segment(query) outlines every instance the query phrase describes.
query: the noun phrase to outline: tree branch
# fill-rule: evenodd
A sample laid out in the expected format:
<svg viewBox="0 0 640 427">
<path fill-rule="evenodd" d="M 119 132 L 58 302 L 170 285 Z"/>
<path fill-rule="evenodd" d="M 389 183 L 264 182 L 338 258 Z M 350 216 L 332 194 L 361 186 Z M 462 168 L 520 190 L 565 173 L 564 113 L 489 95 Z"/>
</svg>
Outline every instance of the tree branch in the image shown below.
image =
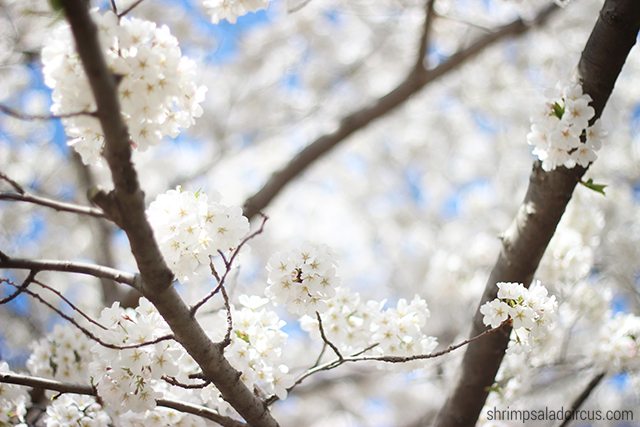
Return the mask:
<svg viewBox="0 0 640 427">
<path fill-rule="evenodd" d="M 597 375 L 588 383 L 580 394 L 573 402 L 569 410 L 570 416 L 565 419 L 558 427 L 567 427 L 571 422 L 575 413 L 585 402 L 591 394 L 604 378 L 606 374 L 603 372 Z"/>
<path fill-rule="evenodd" d="M 371 104 L 342 118 L 340 124 L 336 130 L 320 137 L 308 145 L 296 155 L 280 170 L 273 173 L 261 189 L 245 201 L 243 212 L 250 219 L 265 208 L 290 182 L 301 174 L 315 162 L 330 151 L 355 132 L 362 129 L 372 122 L 382 117 L 401 105 L 422 89 L 444 75 L 475 57 L 489 47 L 502 40 L 526 33 L 530 28 L 544 24 L 558 8 L 555 4 L 551 4 L 540 11 L 536 17 L 530 21 L 517 20 L 479 38 L 470 45 L 454 54 L 445 61 L 434 68 L 427 70 L 421 67 L 414 67 L 397 87 Z"/>
<path fill-rule="evenodd" d="M 24 113 L 11 108 L 3 104 L 0 104 L 0 112 L 17 119 L 27 121 L 41 121 L 54 120 L 75 117 L 81 116 L 85 116 L 96 117 L 98 113 L 87 111 L 82 111 L 57 115 L 53 114 L 40 115 Z"/>
<path fill-rule="evenodd" d="M 330 345 L 338 357 L 333 360 L 320 365 L 316 362 L 313 367 L 309 369 L 296 379 L 293 385 L 286 390 L 290 392 L 299 385 L 307 378 L 319 372 L 331 370 L 336 368 L 346 363 L 356 362 L 371 361 L 391 363 L 405 363 L 418 360 L 425 360 L 440 357 L 467 345 L 499 331 L 503 331 L 510 323 L 510 319 L 506 321 L 494 328 L 483 331 L 477 335 L 456 344 L 453 344 L 442 350 L 430 353 L 405 356 L 362 356 L 363 354 L 379 345 L 378 343 L 371 345 L 360 351 L 346 357 L 342 356 L 338 350 L 329 341 L 326 337 L 322 328 L 320 330 L 325 345 Z M 279 399 L 277 396 L 272 396 L 267 400 L 267 404 L 271 404 Z"/>
<path fill-rule="evenodd" d="M 426 71 L 427 67 L 426 60 L 430 39 L 434 15 L 434 10 L 435 0 L 426 0 L 425 7 L 425 16 L 422 33 L 419 41 L 419 45 L 415 67 Z"/>
<path fill-rule="evenodd" d="M 570 199 L 573 191 L 586 169 L 578 167 L 571 169 L 560 168 L 548 173 L 541 170 L 540 162 L 535 162 L 526 195 L 513 222 L 502 238 L 502 248 L 497 261 L 491 273 L 473 321 L 472 336 L 485 329 L 479 309 L 485 302 L 495 299 L 497 292 L 496 282 L 518 282 L 529 285 L 547 246 Z M 628 54 L 635 43 L 640 25 L 640 3 L 636 0 L 607 0 L 582 54 L 578 68 L 584 91 L 593 98 L 592 105 L 596 113 L 593 121 L 600 117 Z M 509 333 L 493 335 L 485 340 L 475 342 L 466 348 L 458 383 L 438 415 L 436 425 L 446 427 L 474 425 L 481 411 L 502 360 L 509 341 Z"/>
<path fill-rule="evenodd" d="M 95 389 L 87 385 L 71 384 L 45 378 L 12 373 L 0 373 L 0 383 L 12 384 L 55 391 L 61 393 L 75 394 L 93 396 L 97 396 Z M 224 416 L 209 408 L 185 402 L 167 399 L 158 399 L 156 402 L 158 406 L 174 409 L 178 411 L 195 415 L 211 420 L 225 427 L 247 427 L 246 424 L 228 417 Z"/>
<path fill-rule="evenodd" d="M 0 200 L 8 200 L 32 203 L 34 204 L 52 208 L 58 211 L 63 211 L 86 215 L 99 218 L 105 218 L 105 214 L 101 209 L 64 202 L 40 196 L 33 195 L 26 192 L 22 193 L 15 192 L 0 192 Z"/>
<path fill-rule="evenodd" d="M 207 380 L 211 380 L 223 397 L 249 424 L 255 427 L 275 427 L 279 424 L 272 417 L 267 407 L 240 379 L 241 373 L 231 366 L 225 356 L 221 346 L 212 342 L 195 318 L 191 316 L 189 308 L 172 285 L 173 275 L 162 256 L 145 213 L 144 193 L 140 187 L 137 173 L 133 165 L 130 141 L 127 128 L 122 116 L 118 96 L 116 78 L 110 72 L 100 47 L 96 26 L 89 14 L 87 2 L 81 0 L 60 0 L 70 24 L 77 50 L 88 78 L 98 111 L 98 115 L 105 140 L 104 156 L 109 167 L 114 186 L 109 198 L 114 212 L 118 213 L 118 223 L 127 235 L 133 255 L 140 271 L 141 282 L 140 291 L 156 307 L 171 329 L 176 339 L 199 365 Z"/>
<path fill-rule="evenodd" d="M 116 282 L 136 287 L 136 278 L 134 274 L 107 267 L 87 263 L 67 261 L 41 259 L 37 260 L 18 258 L 10 258 L 5 255 L 0 258 L 0 268 L 13 269 L 24 269 L 36 272 L 43 271 L 49 271 L 68 272 L 88 275 L 100 278 L 110 279 Z"/>
</svg>

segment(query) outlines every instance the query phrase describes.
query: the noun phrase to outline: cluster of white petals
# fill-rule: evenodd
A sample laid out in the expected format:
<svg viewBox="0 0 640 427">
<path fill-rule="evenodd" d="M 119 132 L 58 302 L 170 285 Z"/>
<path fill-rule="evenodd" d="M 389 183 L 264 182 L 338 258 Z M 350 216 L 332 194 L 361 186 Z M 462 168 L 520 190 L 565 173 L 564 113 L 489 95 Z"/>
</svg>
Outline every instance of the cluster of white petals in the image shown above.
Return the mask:
<svg viewBox="0 0 640 427">
<path fill-rule="evenodd" d="M 64 427 L 71 426 L 94 427 L 107 427 L 113 425 L 109 416 L 103 409 L 101 405 L 96 402 L 95 398 L 89 396 L 65 394 L 55 399 L 47 407 L 45 418 L 45 423 L 46 427 Z"/>
<path fill-rule="evenodd" d="M 528 290 L 522 283 L 500 282 L 496 284 L 499 289 L 497 298 L 482 305 L 480 311 L 483 315 L 483 321 L 485 325 L 496 328 L 509 319 L 512 323 L 514 335 L 513 339 L 517 345 L 513 348 L 517 350 L 528 349 L 530 344 L 546 336 L 553 325 L 553 318 L 557 310 L 557 302 L 554 296 L 549 297 L 547 289 L 537 281 Z"/>
<path fill-rule="evenodd" d="M 598 345 L 595 350 L 594 360 L 605 369 L 615 372 L 634 369 L 640 369 L 640 317 L 630 314 L 618 314 L 604 324 L 599 334 Z"/>
<path fill-rule="evenodd" d="M 225 252 L 236 247 L 249 230 L 249 223 L 239 207 L 228 207 L 217 202 L 217 195 L 211 198 L 201 192 L 184 191 L 179 187 L 158 196 L 150 205 L 147 211 L 147 215 L 163 254 L 169 266 L 179 280 L 187 281 L 201 264 L 208 264 L 208 255 L 217 255 L 219 251 Z"/>
<path fill-rule="evenodd" d="M 307 314 L 312 315 L 316 312 L 324 312 L 327 308 L 327 302 L 335 296 L 335 290 L 339 283 L 336 270 L 331 251 L 326 245 L 305 244 L 300 247 L 284 252 L 275 253 L 268 261 L 267 269 L 269 273 L 268 278 L 269 285 L 266 289 L 266 293 L 275 303 L 284 305 L 292 313 L 299 315 Z"/>
<path fill-rule="evenodd" d="M 327 302 L 328 307 L 321 317 L 323 328 L 328 339 L 340 349 L 346 353 L 357 352 L 374 345 L 372 352 L 379 355 L 404 356 L 431 353 L 437 345 L 437 340 L 424 332 L 426 321 L 430 314 L 426 302 L 416 295 L 409 303 L 404 299 L 400 299 L 395 307 L 385 308 L 385 301 L 363 301 L 358 293 L 351 292 L 343 288 L 337 288 L 336 297 Z M 319 326 L 316 317 L 305 316 L 301 320 L 302 327 L 315 337 L 320 338 Z"/>
<path fill-rule="evenodd" d="M 174 376 L 179 372 L 179 363 L 185 351 L 170 339 L 150 345 L 124 349 L 112 349 L 95 342 L 92 348 L 93 360 L 90 365 L 90 371 L 97 385 L 98 394 L 106 406 L 118 412 L 142 412 L 155 407 L 156 401 L 161 395 L 156 389 L 164 385 L 160 380 L 163 375 Z M 94 333 L 104 342 L 121 346 L 137 345 L 149 342 L 168 334 L 170 330 L 161 316 L 149 301 L 142 297 L 136 309 L 122 309 L 117 302 L 102 311 L 98 322 L 107 329 L 95 328 Z"/>
<path fill-rule="evenodd" d="M 118 86 L 122 115 L 128 127 L 133 146 L 143 150 L 158 143 L 165 136 L 176 137 L 181 130 L 192 125 L 195 118 L 203 114 L 200 104 L 204 99 L 206 88 L 195 83 L 196 71 L 195 63 L 182 55 L 177 40 L 166 26 L 157 26 L 152 22 L 126 17 L 119 20 L 112 12 L 99 13 L 95 11 L 91 14 L 99 29 L 99 37 L 108 66 L 113 73 L 121 77 Z M 55 29 L 42 50 L 43 71 L 46 84 L 53 89 L 53 103 L 51 109 L 54 114 L 65 114 L 96 111 L 96 104 L 68 26 L 64 24 Z M 62 120 L 70 142 L 86 164 L 100 164 L 104 137 L 99 121 L 93 117 L 81 115 Z"/>
<path fill-rule="evenodd" d="M 288 387 L 292 385 L 293 379 L 287 366 L 282 364 L 282 350 L 288 336 L 282 329 L 285 324 L 274 311 L 267 309 L 268 299 L 255 296 L 240 295 L 239 300 L 242 307 L 237 308 L 232 306 L 231 314 L 233 321 L 233 327 L 230 344 L 225 350 L 225 356 L 234 367 L 242 372 L 241 380 L 252 390 L 257 386 L 266 394 L 274 394 L 282 398 L 286 397 Z M 216 325 L 212 328 L 217 331 L 227 331 L 227 314 L 224 309 L 217 314 Z"/>
<path fill-rule="evenodd" d="M 605 135 L 599 120 L 589 127 L 589 121 L 595 116 L 595 110 L 589 105 L 592 100 L 588 94 L 584 94 L 580 84 L 575 83 L 562 88 L 560 96 L 547 101 L 542 109 L 531 118 L 531 130 L 527 136 L 528 143 L 534 147 L 533 152 L 542 162 L 542 168 L 546 171 L 550 171 L 560 166 L 572 168 L 578 165 L 585 167 L 597 159 L 596 151 L 600 149 Z"/>
<path fill-rule="evenodd" d="M 55 326 L 53 330 L 45 337 L 34 343 L 32 352 L 27 362 L 27 367 L 32 374 L 39 376 L 75 383 L 82 383 L 86 381 L 88 370 L 88 365 L 92 357 L 90 350 L 92 344 L 86 336 L 77 328 L 69 324 Z"/>
<path fill-rule="evenodd" d="M 163 407 L 157 407 L 144 413 L 127 412 L 118 418 L 118 427 L 162 426 L 181 427 L 204 427 L 209 425 L 202 417 Z"/>
<path fill-rule="evenodd" d="M 203 0 L 203 5 L 206 11 L 210 15 L 212 23 L 217 23 L 225 19 L 231 23 L 236 23 L 237 18 L 246 14 L 252 12 L 267 8 L 269 4 L 269 0 Z"/>
<path fill-rule="evenodd" d="M 25 417 L 30 400 L 28 389 L 20 386 L 4 383 L 0 383 L 0 426 L 26 426 Z M 0 361 L 0 374 L 7 373 L 11 373 L 8 364 L 4 361 Z"/>
</svg>

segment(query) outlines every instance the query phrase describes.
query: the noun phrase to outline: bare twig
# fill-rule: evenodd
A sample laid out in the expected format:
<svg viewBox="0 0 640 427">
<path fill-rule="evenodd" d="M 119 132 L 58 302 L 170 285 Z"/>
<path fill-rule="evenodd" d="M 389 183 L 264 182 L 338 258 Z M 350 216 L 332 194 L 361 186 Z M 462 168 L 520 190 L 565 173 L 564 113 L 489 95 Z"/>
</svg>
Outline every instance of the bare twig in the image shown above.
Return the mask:
<svg viewBox="0 0 640 427">
<path fill-rule="evenodd" d="M 426 0 L 425 7 L 425 16 L 422 33 L 420 37 L 415 67 L 426 71 L 427 67 L 426 61 L 427 53 L 429 46 L 434 15 L 434 8 L 435 0 Z"/>
<path fill-rule="evenodd" d="M 174 377 L 165 375 L 161 377 L 165 382 L 178 387 L 186 389 L 201 389 L 206 387 L 212 383 L 209 381 L 203 381 L 199 383 L 195 384 L 186 384 L 181 382 Z"/>
<path fill-rule="evenodd" d="M 141 4 L 144 0 L 137 0 L 124 10 L 121 12 L 116 14 L 119 19 L 123 17 L 129 13 L 135 8 Z"/>
<path fill-rule="evenodd" d="M 54 391 L 64 394 L 77 394 L 98 397 L 97 392 L 92 386 L 67 383 L 45 378 L 12 373 L 0 373 L 0 383 L 11 384 L 43 389 Z M 248 427 L 246 423 L 221 415 L 217 412 L 207 407 L 196 405 L 190 403 L 167 399 L 157 399 L 156 402 L 158 406 L 174 409 L 180 412 L 196 415 L 215 422 L 224 427 Z"/>
<path fill-rule="evenodd" d="M 344 358 L 335 344 L 330 341 L 325 334 L 325 333 L 320 314 L 316 310 L 316 317 L 318 321 L 318 326 L 321 337 L 325 345 L 329 346 L 333 351 L 338 358 L 341 362 Z"/>
<path fill-rule="evenodd" d="M 437 358 L 452 352 L 466 345 L 502 330 L 511 323 L 507 320 L 495 328 L 489 329 L 475 336 L 436 352 L 407 356 L 361 356 L 363 354 L 379 345 L 378 343 L 373 344 L 347 357 L 343 357 L 338 354 L 338 358 L 320 365 L 315 366 L 309 369 L 297 378 L 293 385 L 286 390 L 290 392 L 307 378 L 320 372 L 334 369 L 346 363 L 368 361 L 372 361 L 392 363 L 405 363 L 417 360 L 423 360 Z M 279 399 L 274 395 L 269 397 L 265 402 L 268 406 Z M 328 341 L 324 342 L 328 345 Z"/>
<path fill-rule="evenodd" d="M 69 306 L 74 311 L 78 313 L 82 317 L 90 323 L 104 330 L 108 329 L 107 328 L 89 316 L 87 314 L 74 304 L 60 292 L 52 287 L 41 282 L 41 281 L 33 279 L 33 282 L 45 289 L 53 293 L 57 296 Z"/>
<path fill-rule="evenodd" d="M 0 179 L 1 179 L 7 182 L 14 188 L 16 192 L 20 194 L 24 194 L 25 192 L 24 188 L 14 180 L 9 177 L 5 174 L 1 172 L 0 173 Z"/>
<path fill-rule="evenodd" d="M 86 215 L 99 218 L 107 218 L 101 209 L 64 202 L 40 196 L 33 195 L 23 191 L 24 192 L 0 192 L 0 200 L 7 200 L 25 202 L 52 208 L 58 211 L 63 211 Z"/>
<path fill-rule="evenodd" d="M 294 13 L 302 9 L 303 8 L 313 0 L 301 0 L 299 3 L 287 8 L 287 13 L 290 14 Z"/>
<path fill-rule="evenodd" d="M 41 121 L 62 119 L 75 117 L 82 116 L 86 116 L 97 117 L 97 112 L 86 111 L 82 111 L 70 113 L 60 114 L 57 115 L 55 114 L 37 115 L 24 113 L 11 108 L 3 104 L 0 104 L 0 112 L 17 119 L 27 121 Z"/>
<path fill-rule="evenodd" d="M 47 301 L 38 294 L 25 288 L 22 292 L 30 296 L 56 313 L 57 315 L 66 320 L 83 333 L 88 338 L 106 348 L 118 350 L 123 350 L 143 347 L 156 344 L 165 341 L 175 339 L 173 335 L 165 335 L 152 340 L 134 344 L 124 345 L 118 345 L 109 343 L 102 340 L 86 328 L 81 325 L 72 317 L 68 315 Z M 17 288 L 19 287 L 8 281 L 3 282 Z M 98 325 L 102 328 L 105 329 L 102 325 Z"/>
<path fill-rule="evenodd" d="M 25 269 L 37 272 L 42 271 L 51 271 L 68 272 L 88 275 L 101 278 L 106 278 L 121 283 L 136 287 L 136 275 L 115 269 L 98 265 L 79 262 L 52 260 L 38 260 L 15 258 L 10 258 L 5 255 L 0 257 L 0 268 L 15 269 Z"/>
<path fill-rule="evenodd" d="M 223 283 L 220 286 L 221 292 L 223 299 L 226 312 L 227 329 L 224 338 L 221 343 L 220 343 L 223 349 L 230 345 L 231 341 L 231 335 L 233 328 L 233 322 L 230 303 L 229 298 Z"/>
<path fill-rule="evenodd" d="M 20 286 L 16 285 L 10 280 L 6 278 L 0 278 L 0 284 L 5 282 L 16 288 L 16 291 L 7 297 L 0 299 L 0 305 L 6 304 L 10 302 L 24 292 L 24 291 L 30 284 L 34 282 L 37 272 L 32 270 L 24 280 Z"/>
<path fill-rule="evenodd" d="M 224 287 L 225 281 L 232 268 L 234 262 L 243 246 L 248 242 L 263 232 L 265 224 L 269 218 L 265 215 L 260 213 L 262 220 L 260 227 L 255 231 L 246 236 L 233 251 L 231 257 L 227 260 L 226 256 L 221 251 L 219 253 L 225 265 L 225 271 L 221 277 L 216 270 L 212 260 L 210 260 L 210 268 L 213 276 L 217 279 L 218 284 L 212 291 L 191 307 L 190 311 L 193 318 L 199 309 L 214 296 Z"/>
<path fill-rule="evenodd" d="M 571 424 L 574 415 L 580 408 L 585 402 L 591 394 L 595 389 L 601 382 L 605 378 L 606 372 L 601 372 L 591 379 L 580 394 L 573 402 L 569 410 L 570 415 L 563 420 L 559 427 L 566 427 Z"/>
</svg>

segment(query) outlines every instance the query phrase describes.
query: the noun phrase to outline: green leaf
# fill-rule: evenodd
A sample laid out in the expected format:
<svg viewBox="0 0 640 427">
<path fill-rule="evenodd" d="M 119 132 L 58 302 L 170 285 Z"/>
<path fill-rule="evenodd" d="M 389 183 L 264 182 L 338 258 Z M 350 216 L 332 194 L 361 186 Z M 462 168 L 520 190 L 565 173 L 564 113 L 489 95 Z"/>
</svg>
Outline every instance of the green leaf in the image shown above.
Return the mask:
<svg viewBox="0 0 640 427">
<path fill-rule="evenodd" d="M 606 195 L 604 189 L 608 186 L 604 184 L 599 184 L 594 182 L 593 179 L 589 178 L 586 182 L 582 180 L 578 182 L 584 186 L 594 191 L 603 195 L 603 196 Z"/>
<path fill-rule="evenodd" d="M 63 8 L 61 0 L 49 0 L 49 3 L 51 7 L 54 11 L 58 12 L 63 10 Z"/>
<path fill-rule="evenodd" d="M 241 331 L 237 331 L 236 329 L 235 333 L 238 338 L 248 343 L 250 343 L 249 335 L 246 333 Z"/>
<path fill-rule="evenodd" d="M 563 117 L 565 110 L 565 109 L 564 105 L 561 105 L 557 102 L 556 101 L 553 105 L 553 114 L 559 119 L 561 119 Z"/>
</svg>

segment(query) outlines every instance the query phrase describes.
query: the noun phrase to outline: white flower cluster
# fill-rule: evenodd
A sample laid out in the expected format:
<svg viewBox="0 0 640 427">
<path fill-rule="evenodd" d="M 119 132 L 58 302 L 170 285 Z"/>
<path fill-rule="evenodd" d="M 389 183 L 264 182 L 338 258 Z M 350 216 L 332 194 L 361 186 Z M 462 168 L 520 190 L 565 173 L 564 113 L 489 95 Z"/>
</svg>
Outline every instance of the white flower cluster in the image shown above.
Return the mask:
<svg viewBox="0 0 640 427">
<path fill-rule="evenodd" d="M 269 0 L 204 0 L 203 5 L 207 12 L 210 16 L 213 23 L 217 23 L 222 20 L 225 19 L 231 23 L 236 23 L 237 18 L 246 14 L 252 12 L 267 8 L 269 4 Z"/>
<path fill-rule="evenodd" d="M 585 167 L 597 159 L 596 151 L 600 149 L 605 134 L 601 127 L 599 120 L 589 127 L 589 121 L 595 116 L 595 111 L 589 104 L 592 100 L 588 94 L 583 94 L 581 84 L 575 83 L 562 88 L 559 100 L 549 100 L 539 112 L 533 116 L 531 130 L 527 136 L 528 143 L 534 147 L 533 152 L 542 162 L 542 168 L 546 171 L 551 171 L 560 165 L 571 169 L 577 165 Z M 580 139 L 584 137 L 584 142 Z"/>
<path fill-rule="evenodd" d="M 129 412 L 121 415 L 118 419 L 117 427 L 141 427 L 145 426 L 188 427 L 205 427 L 209 425 L 202 417 L 163 407 L 156 407 L 155 409 L 140 413 Z"/>
<path fill-rule="evenodd" d="M 123 117 L 128 127 L 133 146 L 143 150 L 158 143 L 165 136 L 176 137 L 182 129 L 191 126 L 202 113 L 201 103 L 207 88 L 195 84 L 196 68 L 194 62 L 182 56 L 177 40 L 165 25 L 160 27 L 151 22 L 125 17 L 119 20 L 111 11 L 101 14 L 94 10 L 91 15 L 98 25 L 101 44 L 110 70 L 121 78 L 118 89 Z M 96 105 L 68 26 L 64 25 L 55 30 L 42 50 L 43 71 L 46 84 L 53 89 L 53 104 L 51 109 L 54 114 L 74 113 L 81 111 L 95 111 Z M 62 120 L 71 144 L 87 164 L 100 164 L 104 139 L 103 132 L 97 119 L 84 115 Z"/>
<path fill-rule="evenodd" d="M 242 308 L 232 307 L 233 330 L 231 336 L 231 343 L 225 350 L 225 355 L 233 366 L 242 372 L 241 379 L 252 391 L 256 385 L 266 394 L 275 394 L 284 400 L 287 394 L 287 387 L 292 385 L 293 379 L 289 374 L 288 366 L 281 364 L 282 350 L 287 338 L 287 334 L 281 330 L 285 323 L 276 314 L 265 306 L 270 300 L 256 296 L 240 295 L 239 300 Z M 226 331 L 226 311 L 221 309 L 216 320 L 215 331 Z"/>
<path fill-rule="evenodd" d="M 107 348 L 96 342 L 91 350 L 94 356 L 89 368 L 97 385 L 98 394 L 109 408 L 119 412 L 133 411 L 140 412 L 154 408 L 156 404 L 155 399 L 162 395 L 155 389 L 163 375 L 174 376 L 178 373 L 180 360 L 185 352 L 172 341 L 163 341 L 156 344 L 127 349 L 115 349 Z M 94 332 L 102 341 L 122 346 L 144 343 L 168 334 L 170 330 L 161 316 L 149 301 L 142 297 L 136 310 L 121 308 L 118 302 L 103 310 L 97 322 L 108 329 L 96 328 Z"/>
<path fill-rule="evenodd" d="M 63 427 L 72 426 L 95 427 L 107 427 L 112 425 L 111 420 L 109 416 L 96 401 L 93 397 L 87 396 L 65 394 L 54 400 L 49 405 L 46 410 L 45 423 L 46 427 Z"/>
<path fill-rule="evenodd" d="M 495 328 L 499 326 L 508 319 L 512 322 L 516 344 L 519 344 L 519 349 L 526 349 L 530 343 L 545 337 L 552 326 L 553 317 L 557 310 L 557 302 L 554 296 L 549 297 L 547 289 L 538 282 L 534 283 L 529 290 L 522 283 L 500 282 L 496 284 L 499 289 L 497 298 L 481 306 L 480 311 L 484 316 L 483 321 L 485 325 Z"/>
<path fill-rule="evenodd" d="M 269 285 L 266 289 L 266 294 L 275 302 L 286 306 L 289 311 L 297 315 L 302 315 L 306 314 L 313 315 L 316 311 L 321 313 L 326 310 L 328 300 L 334 297 L 336 288 L 338 284 L 338 278 L 330 249 L 325 245 L 306 244 L 299 248 L 284 252 L 275 253 L 268 262 L 267 269 L 269 271 L 268 280 Z"/>
<path fill-rule="evenodd" d="M 604 368 L 615 372 L 633 369 L 640 369 L 640 317 L 629 314 L 618 314 L 603 325 L 595 352 L 594 358 L 598 364 Z"/>
<path fill-rule="evenodd" d="M 69 324 L 56 325 L 51 333 L 33 345 L 33 350 L 27 362 L 27 367 L 32 374 L 39 376 L 56 379 L 62 381 L 76 383 L 82 383 L 86 381 L 89 363 L 92 358 L 90 350 L 91 344 L 88 338 L 77 328 Z"/>
<path fill-rule="evenodd" d="M 426 302 L 416 295 L 410 303 L 400 298 L 395 308 L 384 308 L 385 302 L 372 301 L 364 302 L 358 293 L 353 293 L 343 288 L 337 288 L 336 297 L 327 302 L 328 308 L 321 316 L 324 331 L 328 339 L 342 351 L 349 353 L 362 350 L 377 343 L 372 352 L 379 355 L 405 356 L 431 353 L 437 345 L 437 340 L 433 337 L 426 335 L 424 331 L 426 320 L 430 315 Z M 314 317 L 305 316 L 301 320 L 302 328 L 317 338 L 320 338 L 318 320 Z"/>
<path fill-rule="evenodd" d="M 237 246 L 249 230 L 249 223 L 239 207 L 227 207 L 217 202 L 217 195 L 211 200 L 203 192 L 195 192 L 183 191 L 179 187 L 158 196 L 150 205 L 147 211 L 147 215 L 164 256 L 170 267 L 179 280 L 188 280 L 200 264 L 208 264 L 208 255 L 216 255 L 218 251 L 226 251 Z"/>
<path fill-rule="evenodd" d="M 26 427 L 25 416 L 27 412 L 27 407 L 30 403 L 30 399 L 27 388 L 15 385 L 0 383 L 0 426 L 22 426 Z M 4 361 L 0 361 L 0 374 L 5 373 L 11 373 L 8 364 Z"/>
</svg>

